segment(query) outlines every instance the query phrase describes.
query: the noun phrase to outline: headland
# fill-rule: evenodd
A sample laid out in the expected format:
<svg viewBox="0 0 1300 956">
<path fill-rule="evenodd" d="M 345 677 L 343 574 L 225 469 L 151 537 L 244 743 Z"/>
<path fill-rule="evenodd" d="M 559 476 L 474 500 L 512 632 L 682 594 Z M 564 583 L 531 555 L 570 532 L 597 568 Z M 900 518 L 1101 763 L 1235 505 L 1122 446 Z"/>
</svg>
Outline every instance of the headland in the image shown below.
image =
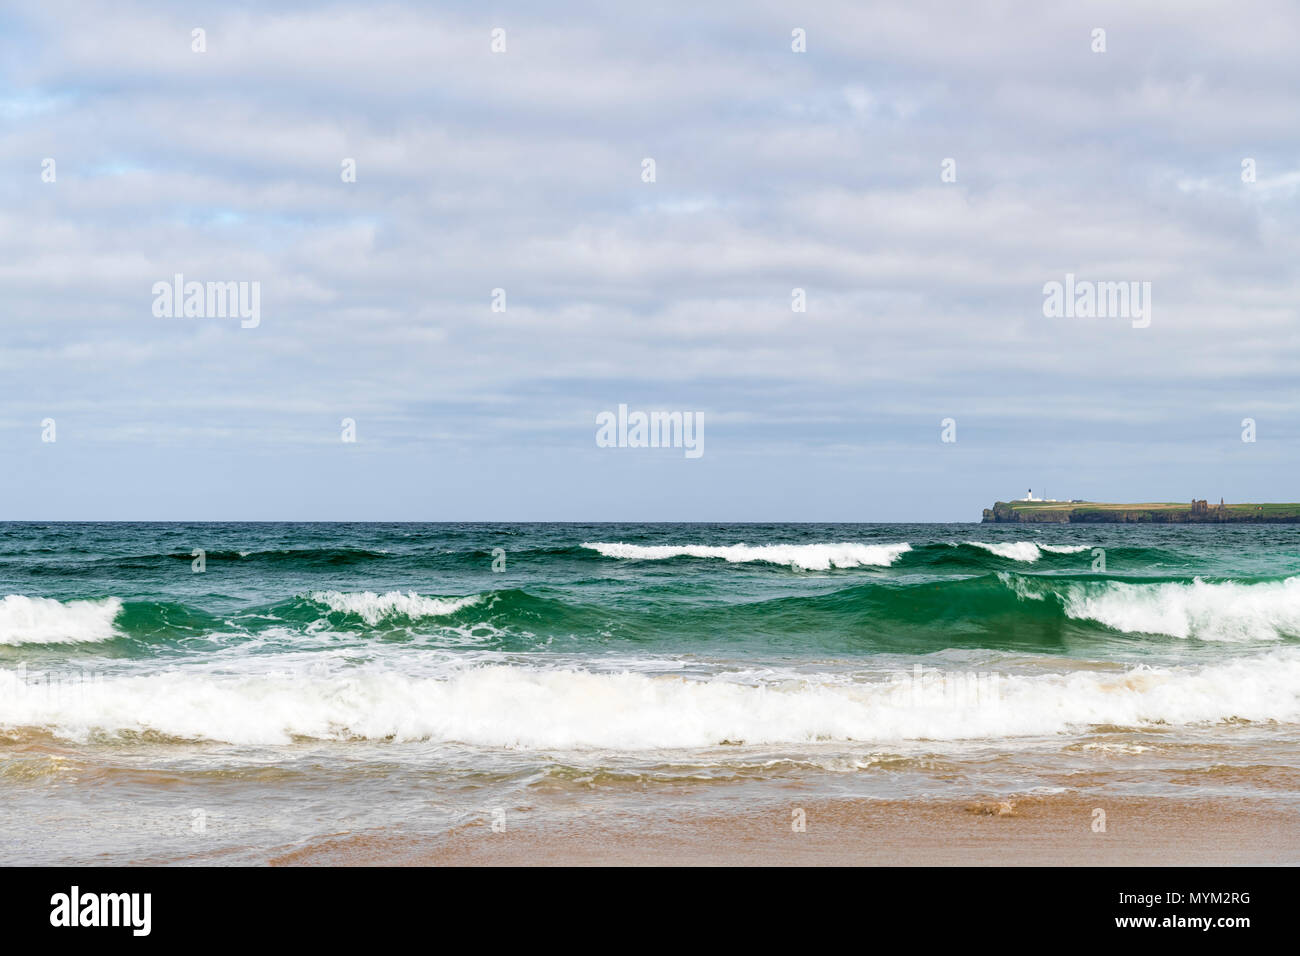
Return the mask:
<svg viewBox="0 0 1300 956">
<path fill-rule="evenodd" d="M 1150 523 L 1154 524 L 1215 523 L 1300 523 L 1300 503 L 1227 503 L 1222 500 L 1214 505 L 1203 499 L 1188 502 L 1114 503 L 1075 500 L 1059 501 L 1028 498 L 1009 502 L 1000 501 L 983 511 L 982 523 Z"/>
</svg>

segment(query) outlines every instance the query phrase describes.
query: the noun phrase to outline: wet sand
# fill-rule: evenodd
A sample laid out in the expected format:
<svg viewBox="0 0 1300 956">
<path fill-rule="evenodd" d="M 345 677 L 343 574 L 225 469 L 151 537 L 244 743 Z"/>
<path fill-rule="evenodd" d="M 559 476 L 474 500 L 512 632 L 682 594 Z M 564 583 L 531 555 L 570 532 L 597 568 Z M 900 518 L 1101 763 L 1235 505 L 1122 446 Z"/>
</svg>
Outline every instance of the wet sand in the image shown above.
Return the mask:
<svg viewBox="0 0 1300 956">
<path fill-rule="evenodd" d="M 965 801 L 888 801 L 823 798 L 734 810 L 682 811 L 596 807 L 583 813 L 541 814 L 521 809 L 507 811 L 504 831 L 493 831 L 490 818 L 440 834 L 409 834 L 381 831 L 323 836 L 303 846 L 268 856 L 271 865 L 827 865 L 1051 865 L 1074 866 L 1300 864 L 1300 813 L 1290 801 L 1232 798 L 1137 798 L 1064 794 Z M 794 831 L 795 808 L 804 810 L 806 830 Z M 1105 831 L 1096 830 L 1097 808 L 1105 811 Z"/>
</svg>

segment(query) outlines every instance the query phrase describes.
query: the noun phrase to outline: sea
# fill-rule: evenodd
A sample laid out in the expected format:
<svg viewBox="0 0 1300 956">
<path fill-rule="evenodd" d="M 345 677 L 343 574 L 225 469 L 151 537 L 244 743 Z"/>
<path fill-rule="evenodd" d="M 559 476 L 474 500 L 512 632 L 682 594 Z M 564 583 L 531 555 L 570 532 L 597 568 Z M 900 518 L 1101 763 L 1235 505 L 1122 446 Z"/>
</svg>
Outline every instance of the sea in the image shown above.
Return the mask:
<svg viewBox="0 0 1300 956">
<path fill-rule="evenodd" d="M 983 799 L 1051 793 L 1244 797 L 1298 806 L 1300 786 L 1300 525 L 9 523 L 0 525 L 0 863 L 263 863 L 347 834 L 378 833 L 421 839 L 467 827 L 545 826 L 611 803 L 650 815 L 698 812 L 733 801 L 787 800 L 791 792 L 866 801 Z"/>
</svg>

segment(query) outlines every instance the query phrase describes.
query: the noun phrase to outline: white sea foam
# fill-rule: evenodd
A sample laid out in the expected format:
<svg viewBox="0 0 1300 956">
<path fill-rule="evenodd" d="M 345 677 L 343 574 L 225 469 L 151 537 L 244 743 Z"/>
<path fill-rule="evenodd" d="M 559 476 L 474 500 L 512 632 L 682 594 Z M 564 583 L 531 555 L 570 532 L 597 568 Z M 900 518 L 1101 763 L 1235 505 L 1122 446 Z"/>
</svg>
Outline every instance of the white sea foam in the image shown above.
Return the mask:
<svg viewBox="0 0 1300 956">
<path fill-rule="evenodd" d="M 1208 583 L 1196 578 L 1193 582 L 1133 583 L 1110 581 L 1098 585 L 1073 584 L 1063 594 L 1065 613 L 1071 618 L 1094 620 L 1121 632 L 1162 634 L 1180 638 L 1194 638 L 1207 641 L 1244 641 L 1275 640 L 1284 636 L 1300 636 L 1300 576 L 1277 582 L 1241 583 L 1230 582 Z"/>
<path fill-rule="evenodd" d="M 1063 554 L 1072 554 L 1089 550 L 1089 545 L 1050 545 L 1031 542 L 1006 542 L 990 543 L 970 541 L 964 543 L 983 549 L 995 555 L 1012 560 L 1029 563 L 1037 562 L 1044 552 Z"/>
<path fill-rule="evenodd" d="M 31 644 L 57 644 L 107 641 L 119 635 L 114 627 L 114 620 L 122 608 L 122 601 L 114 596 L 100 600 L 76 600 L 64 602 L 49 598 L 9 595 L 0 600 L 0 644 L 14 645 Z"/>
<path fill-rule="evenodd" d="M 411 592 L 390 591 L 383 594 L 368 591 L 362 592 L 342 592 L 330 590 L 313 592 L 310 596 L 311 600 L 328 606 L 332 611 L 355 614 L 361 617 L 369 624 L 374 625 L 387 618 L 402 617 L 413 619 L 450 615 L 463 608 L 477 603 L 482 599 L 481 595 L 452 598 L 427 597 Z"/>
<path fill-rule="evenodd" d="M 1127 727 L 1202 725 L 1231 720 L 1300 722 L 1300 652 L 1287 648 L 1264 655 L 1193 667 L 1131 667 L 1125 670 L 1001 675 L 990 694 L 911 693 L 905 681 L 837 679 L 831 675 L 753 683 L 718 675 L 702 679 L 519 666 L 486 666 L 434 678 L 378 668 L 232 676 L 180 668 L 139 676 L 117 676 L 84 685 L 74 695 L 28 692 L 16 671 L 0 669 L 0 728 L 43 727 L 64 738 L 78 739 L 92 733 L 156 733 L 177 738 L 218 740 L 238 744 L 284 744 L 296 737 L 409 741 L 422 740 L 530 750 L 579 749 L 637 750 L 712 747 L 723 743 L 794 744 L 822 741 L 894 742 L 898 741 L 985 739 L 1077 733 L 1099 725 Z"/>
<path fill-rule="evenodd" d="M 581 545 L 607 557 L 646 560 L 661 560 L 679 557 L 716 558 L 733 563 L 760 562 L 787 565 L 809 570 L 866 566 L 889 566 L 912 547 L 907 543 L 889 544 L 839 543 L 792 545 L 773 544 L 752 546 L 743 544 L 724 546 L 698 545 L 646 545 L 592 542 Z"/>
</svg>

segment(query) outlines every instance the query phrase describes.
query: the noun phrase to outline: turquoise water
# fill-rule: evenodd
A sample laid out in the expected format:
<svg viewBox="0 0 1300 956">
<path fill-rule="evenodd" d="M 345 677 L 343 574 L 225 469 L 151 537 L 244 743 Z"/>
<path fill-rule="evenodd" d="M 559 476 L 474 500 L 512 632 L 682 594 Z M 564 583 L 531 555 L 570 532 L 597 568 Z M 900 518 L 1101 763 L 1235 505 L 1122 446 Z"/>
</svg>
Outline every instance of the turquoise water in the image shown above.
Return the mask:
<svg viewBox="0 0 1300 956">
<path fill-rule="evenodd" d="M 1270 526 L 315 524 L 140 524 L 0 524 L 0 787 L 9 824 L 38 807 L 46 824 L 10 842 L 6 859 L 80 860 L 90 831 L 106 860 L 255 859 L 259 847 L 291 847 L 340 828 L 448 827 L 499 805 L 541 807 L 567 796 L 632 786 L 654 792 L 789 784 L 868 796 L 1053 792 L 1081 785 L 1144 793 L 1186 792 L 1189 771 L 1241 766 L 1249 773 L 1210 773 L 1199 786 L 1294 798 L 1300 685 L 1300 527 Z M 267 813 L 267 800 L 298 809 L 283 818 Z"/>
<path fill-rule="evenodd" d="M 960 647 L 1183 658 L 1212 651 L 1201 643 L 1234 636 L 1288 641 L 1296 612 L 1283 602 L 1257 620 L 1237 619 L 1227 598 L 1183 634 L 1177 617 L 1149 632 L 1131 631 L 1124 620 L 1068 612 L 1069 599 L 1104 595 L 1121 581 L 1152 591 L 1164 583 L 1191 588 L 1195 582 L 1269 585 L 1300 571 L 1300 531 L 1274 526 L 1034 528 L 960 525 L 550 525 L 0 524 L 0 592 L 62 601 L 118 599 L 111 637 L 96 634 L 75 646 L 43 644 L 6 619 L 0 653 L 59 661 L 88 659 L 189 659 L 255 642 L 250 654 L 337 648 L 343 643 L 408 642 L 413 656 L 421 646 L 530 653 L 717 653 L 745 658 L 816 659 L 820 654 L 925 653 Z M 454 612 L 397 603 L 387 608 L 337 596 L 404 593 L 448 601 L 472 596 L 476 601 Z M 718 557 L 692 557 L 689 548 L 734 548 Z M 676 547 L 687 553 L 649 557 L 635 549 Z M 195 573 L 193 550 L 204 549 L 206 570 Z M 1105 549 L 1105 571 L 1093 570 L 1096 549 Z M 835 554 L 838 545 L 857 545 L 863 553 Z M 1020 586 L 1046 598 L 1027 601 Z M 72 624 L 60 642 L 78 636 Z M 1042 548 L 1084 549 L 1056 554 Z"/>
</svg>

